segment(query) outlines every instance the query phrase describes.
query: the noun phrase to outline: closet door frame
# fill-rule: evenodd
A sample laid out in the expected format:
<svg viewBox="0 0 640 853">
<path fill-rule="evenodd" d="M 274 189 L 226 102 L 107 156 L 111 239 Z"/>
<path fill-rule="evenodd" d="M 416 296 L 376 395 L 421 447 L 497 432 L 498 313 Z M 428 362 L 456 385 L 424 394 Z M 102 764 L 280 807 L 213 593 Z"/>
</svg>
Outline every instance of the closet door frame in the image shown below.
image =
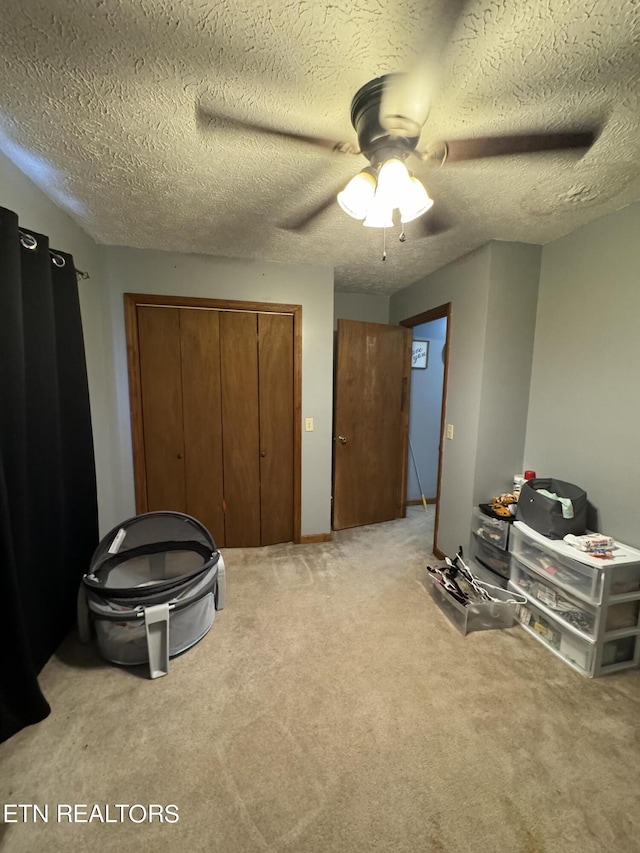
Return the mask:
<svg viewBox="0 0 640 853">
<path fill-rule="evenodd" d="M 132 439 L 136 514 L 147 512 L 146 462 L 145 458 L 138 325 L 138 307 L 151 306 L 237 311 L 255 313 L 270 313 L 291 315 L 293 319 L 294 370 L 293 393 L 294 486 L 293 503 L 293 513 L 294 543 L 301 544 L 301 433 L 302 365 L 302 305 L 213 299 L 196 297 L 168 296 L 154 294 L 124 293 L 124 302 Z"/>
</svg>

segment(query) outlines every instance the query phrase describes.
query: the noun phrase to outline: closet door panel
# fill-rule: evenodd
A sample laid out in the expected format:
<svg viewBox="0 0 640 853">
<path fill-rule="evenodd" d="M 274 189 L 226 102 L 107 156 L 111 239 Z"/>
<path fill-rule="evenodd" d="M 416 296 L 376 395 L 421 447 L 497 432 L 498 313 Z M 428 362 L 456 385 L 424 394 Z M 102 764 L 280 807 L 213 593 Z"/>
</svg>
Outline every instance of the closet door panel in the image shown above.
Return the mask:
<svg viewBox="0 0 640 853">
<path fill-rule="evenodd" d="M 293 423 L 293 319 L 292 315 L 258 314 L 259 342 L 259 381 L 261 518 L 262 545 L 266 545 L 293 540 L 293 488 L 294 474 Z"/>
<path fill-rule="evenodd" d="M 258 380 L 257 319 L 256 313 L 234 312 L 221 312 L 220 317 L 220 336 L 224 485 L 226 547 L 256 546 L 261 544 L 260 519 L 260 490 Z"/>
<path fill-rule="evenodd" d="M 139 306 L 137 314 L 140 357 L 141 388 L 148 511 L 167 510 L 186 512 L 186 494 L 185 475 L 179 309 L 160 307 Z"/>
<path fill-rule="evenodd" d="M 222 409 L 221 400 L 219 313 L 215 311 L 181 308 L 180 323 L 186 490 L 186 511 L 205 525 L 212 534 L 218 548 L 225 545 L 223 494 Z"/>
</svg>

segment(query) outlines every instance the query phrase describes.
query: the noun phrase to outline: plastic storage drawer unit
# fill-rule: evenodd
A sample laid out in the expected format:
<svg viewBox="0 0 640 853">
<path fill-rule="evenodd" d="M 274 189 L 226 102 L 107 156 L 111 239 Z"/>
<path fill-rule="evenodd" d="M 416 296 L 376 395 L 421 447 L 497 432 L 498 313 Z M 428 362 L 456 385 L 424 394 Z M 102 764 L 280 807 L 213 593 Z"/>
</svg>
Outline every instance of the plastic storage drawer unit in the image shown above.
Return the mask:
<svg viewBox="0 0 640 853">
<path fill-rule="evenodd" d="M 479 535 L 474 531 L 471 542 L 473 559 L 505 578 L 509 578 L 509 552 L 500 549 Z"/>
<path fill-rule="evenodd" d="M 595 647 L 592 643 L 579 637 L 532 603 L 516 605 L 516 619 L 526 631 L 532 634 L 546 645 L 558 656 L 585 675 L 591 675 L 593 668 Z"/>
<path fill-rule="evenodd" d="M 562 540 L 550 540 L 517 520 L 511 535 L 512 549 L 509 588 L 526 596 L 527 603 L 518 607 L 517 618 L 523 627 L 584 675 L 595 677 L 638 665 L 640 661 L 640 551 L 616 542 L 611 548 L 611 557 L 604 559 L 575 549 Z"/>
<path fill-rule="evenodd" d="M 593 639 L 597 631 L 599 611 L 596 605 L 590 605 L 556 587 L 531 570 L 513 556 L 511 563 L 511 574 L 509 586 L 515 590 L 523 594 L 540 606 L 542 610 L 558 620 L 571 630 L 572 629 L 587 639 Z"/>
<path fill-rule="evenodd" d="M 520 523 L 516 522 L 512 535 L 512 554 L 523 564 L 558 587 L 582 600 L 598 604 L 602 597 L 602 574 L 595 568 L 570 557 L 559 554 L 556 549 L 543 541 L 533 540 L 529 535 L 525 536 L 518 527 Z M 542 540 L 547 538 L 536 534 Z"/>
<path fill-rule="evenodd" d="M 479 537 L 487 541 L 491 544 L 500 549 L 507 550 L 508 544 L 510 523 L 509 521 L 496 518 L 486 515 L 480 508 L 474 506 L 472 521 L 472 531 Z"/>
</svg>

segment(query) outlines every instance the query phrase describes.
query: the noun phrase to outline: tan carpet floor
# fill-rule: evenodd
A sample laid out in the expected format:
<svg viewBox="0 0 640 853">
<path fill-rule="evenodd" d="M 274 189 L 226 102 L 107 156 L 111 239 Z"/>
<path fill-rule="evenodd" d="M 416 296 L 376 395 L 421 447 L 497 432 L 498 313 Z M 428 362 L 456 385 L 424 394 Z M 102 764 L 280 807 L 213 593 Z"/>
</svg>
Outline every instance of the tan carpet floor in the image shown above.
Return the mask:
<svg viewBox="0 0 640 853">
<path fill-rule="evenodd" d="M 621 853 L 640 850 L 639 780 L 640 672 L 632 671 L 596 680 L 582 678 L 518 628 L 460 636 L 433 603 L 424 585 L 424 569 L 431 545 L 431 521 L 420 507 L 411 509 L 407 519 L 339 533 L 334 542 L 320 545 L 227 550 L 228 602 L 204 641 L 172 662 L 169 677 L 148 681 L 143 668 L 123 669 L 101 662 L 92 647 L 81 647 L 71 636 L 42 672 L 41 685 L 53 709 L 51 717 L 0 746 L 0 797 L 3 803 L 49 805 L 49 820 L 0 826 L 2 851 L 177 851 L 334 853 L 415 852 Z M 178 805 L 178 823 L 113 823 L 57 823 L 56 804 Z"/>
</svg>

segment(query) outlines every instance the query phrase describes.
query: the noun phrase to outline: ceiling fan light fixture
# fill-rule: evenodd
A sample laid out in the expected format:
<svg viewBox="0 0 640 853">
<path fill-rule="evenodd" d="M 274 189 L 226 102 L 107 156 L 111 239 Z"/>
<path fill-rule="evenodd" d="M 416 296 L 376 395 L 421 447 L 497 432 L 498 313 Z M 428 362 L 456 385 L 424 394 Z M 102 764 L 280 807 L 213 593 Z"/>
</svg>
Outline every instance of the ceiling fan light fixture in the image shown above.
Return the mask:
<svg viewBox="0 0 640 853">
<path fill-rule="evenodd" d="M 362 171 L 352 178 L 343 191 L 338 194 L 337 200 L 343 211 L 353 218 L 359 220 L 364 220 L 372 203 L 376 192 L 376 174 L 374 169 L 366 166 Z"/>
<path fill-rule="evenodd" d="M 367 227 L 380 228 L 393 228 L 393 209 L 377 191 L 367 213 L 363 225 Z"/>
<path fill-rule="evenodd" d="M 393 155 L 386 158 L 381 164 L 367 167 L 351 179 L 343 191 L 338 194 L 337 199 L 342 210 L 354 219 L 362 220 L 365 226 L 375 228 L 393 228 L 393 211 L 399 208 L 402 224 L 409 222 L 426 212 L 434 204 L 421 182 L 409 173 L 402 157 Z"/>
<path fill-rule="evenodd" d="M 429 196 L 423 184 L 415 177 L 411 175 L 410 180 L 411 188 L 410 192 L 400 205 L 401 223 L 406 224 L 412 221 L 427 212 L 433 206 L 433 201 Z"/>
<path fill-rule="evenodd" d="M 378 178 L 378 184 L 376 192 L 376 198 L 380 197 L 391 210 L 401 207 L 404 202 L 412 197 L 413 189 L 409 173 L 402 159 L 398 157 L 391 157 L 383 162 L 379 169 Z"/>
</svg>

